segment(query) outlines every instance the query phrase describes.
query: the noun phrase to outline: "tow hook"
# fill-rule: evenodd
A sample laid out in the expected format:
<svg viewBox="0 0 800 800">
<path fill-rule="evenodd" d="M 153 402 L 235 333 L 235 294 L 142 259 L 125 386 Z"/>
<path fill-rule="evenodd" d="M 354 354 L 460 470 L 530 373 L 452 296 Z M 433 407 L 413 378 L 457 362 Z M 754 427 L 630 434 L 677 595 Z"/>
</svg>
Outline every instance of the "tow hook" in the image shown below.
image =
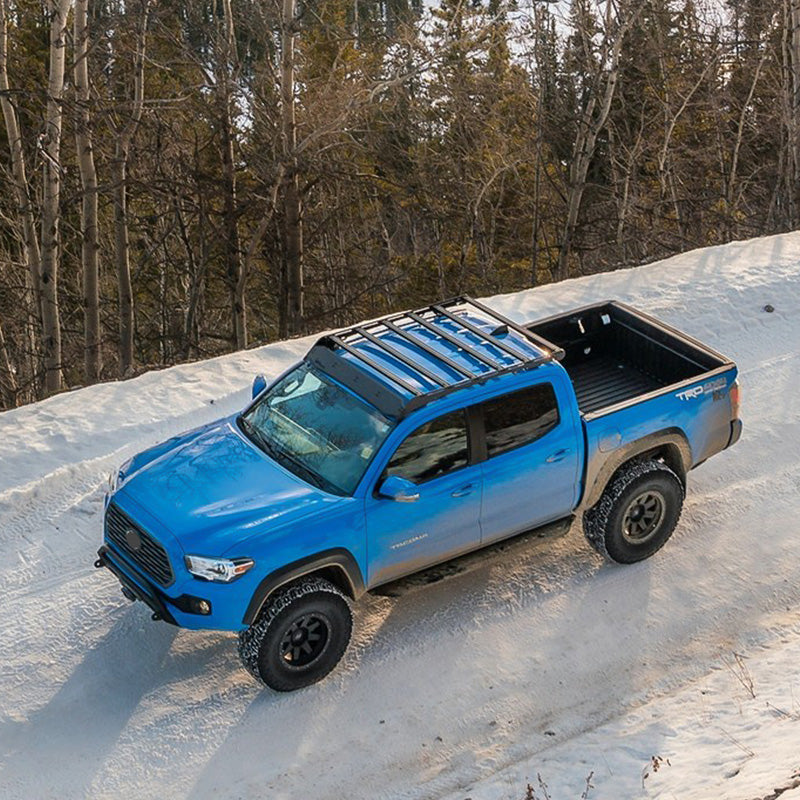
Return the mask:
<svg viewBox="0 0 800 800">
<path fill-rule="evenodd" d="M 101 559 L 97 559 L 94 563 L 94 567 L 97 568 L 102 568 L 104 565 Z"/>
</svg>

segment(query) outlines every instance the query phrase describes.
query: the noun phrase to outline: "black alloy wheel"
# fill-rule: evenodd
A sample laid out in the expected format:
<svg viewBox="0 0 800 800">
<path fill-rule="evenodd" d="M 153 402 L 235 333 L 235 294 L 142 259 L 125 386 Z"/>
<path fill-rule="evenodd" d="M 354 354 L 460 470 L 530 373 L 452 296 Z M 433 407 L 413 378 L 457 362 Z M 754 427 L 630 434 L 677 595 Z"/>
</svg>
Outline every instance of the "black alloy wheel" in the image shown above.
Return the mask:
<svg viewBox="0 0 800 800">
<path fill-rule="evenodd" d="M 309 666 L 324 652 L 330 637 L 330 622 L 323 614 L 302 614 L 287 627 L 280 641 L 280 649 L 281 655 L 289 668 L 303 668 Z"/>
<path fill-rule="evenodd" d="M 642 544 L 655 535 L 664 518 L 665 500 L 661 493 L 653 489 L 649 489 L 635 497 L 625 510 L 622 523 L 622 535 L 629 542 L 633 544 Z"/>
</svg>

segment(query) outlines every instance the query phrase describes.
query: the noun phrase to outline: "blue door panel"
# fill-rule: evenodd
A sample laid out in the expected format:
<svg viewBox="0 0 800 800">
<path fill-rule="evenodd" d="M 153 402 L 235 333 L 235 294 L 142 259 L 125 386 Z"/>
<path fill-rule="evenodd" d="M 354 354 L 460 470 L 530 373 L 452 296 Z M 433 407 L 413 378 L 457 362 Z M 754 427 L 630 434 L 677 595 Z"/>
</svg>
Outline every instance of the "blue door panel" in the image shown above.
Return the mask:
<svg viewBox="0 0 800 800">
<path fill-rule="evenodd" d="M 480 464 L 463 468 L 426 482 L 419 486 L 419 499 L 414 502 L 398 502 L 388 498 L 371 496 L 366 499 L 366 515 L 368 550 L 368 586 L 374 586 L 447 559 L 478 546 L 481 540 L 480 527 L 480 515 L 482 494 L 482 472 Z"/>
<path fill-rule="evenodd" d="M 578 450 L 572 426 L 561 423 L 539 440 L 506 453 L 498 455 L 483 463 L 484 487 L 481 523 L 483 533 L 482 542 L 487 543 L 568 515 L 573 509 L 578 473 Z"/>
</svg>

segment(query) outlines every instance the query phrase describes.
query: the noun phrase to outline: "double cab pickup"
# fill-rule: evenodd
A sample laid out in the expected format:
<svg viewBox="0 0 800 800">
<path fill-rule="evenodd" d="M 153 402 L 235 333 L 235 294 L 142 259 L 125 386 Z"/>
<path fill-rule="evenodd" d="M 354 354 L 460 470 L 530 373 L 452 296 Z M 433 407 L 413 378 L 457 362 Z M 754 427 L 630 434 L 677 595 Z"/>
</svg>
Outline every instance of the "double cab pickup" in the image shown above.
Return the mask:
<svg viewBox="0 0 800 800">
<path fill-rule="evenodd" d="M 424 308 L 392 315 L 322 337 L 297 364 L 268 385 L 260 375 L 253 383 L 253 400 L 244 411 L 176 437 L 134 456 L 111 477 L 105 507 L 104 541 L 95 564 L 114 573 L 128 599 L 145 601 L 156 618 L 190 629 L 208 628 L 238 632 L 240 660 L 255 677 L 279 692 L 293 690 L 320 680 L 336 666 L 348 645 L 352 627 L 351 606 L 365 591 L 518 534 L 581 516 L 586 539 L 605 558 L 628 564 L 651 556 L 666 543 L 679 520 L 689 471 L 737 441 L 741 433 L 737 371 L 733 362 L 698 341 L 620 302 L 604 302 L 528 324 L 518 324 L 472 298 L 461 297 Z"/>
</svg>

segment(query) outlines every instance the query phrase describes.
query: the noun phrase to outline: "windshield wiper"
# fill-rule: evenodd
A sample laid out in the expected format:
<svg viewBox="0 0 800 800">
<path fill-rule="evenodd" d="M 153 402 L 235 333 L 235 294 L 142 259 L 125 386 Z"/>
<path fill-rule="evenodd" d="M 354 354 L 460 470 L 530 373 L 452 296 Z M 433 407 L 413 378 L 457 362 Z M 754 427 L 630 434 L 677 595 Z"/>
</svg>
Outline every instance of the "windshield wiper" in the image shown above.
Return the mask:
<svg viewBox="0 0 800 800">
<path fill-rule="evenodd" d="M 306 480 L 318 488 L 329 491 L 332 485 L 318 474 L 305 465 L 287 450 L 277 448 L 273 446 L 274 452 L 279 456 L 292 464 L 296 469 L 296 471 L 301 471 Z"/>
<path fill-rule="evenodd" d="M 252 439 L 269 455 L 274 458 L 279 453 L 271 441 L 264 435 L 262 431 L 258 428 L 244 416 L 240 416 L 239 420 L 246 433 Z"/>
<path fill-rule="evenodd" d="M 291 465 L 290 470 L 296 474 L 300 473 L 305 480 L 318 488 L 340 494 L 340 490 L 301 462 L 288 451 L 277 446 L 256 426 L 245 417 L 240 415 L 239 420 L 249 437 L 274 460 L 285 465 L 286 461 Z"/>
</svg>

